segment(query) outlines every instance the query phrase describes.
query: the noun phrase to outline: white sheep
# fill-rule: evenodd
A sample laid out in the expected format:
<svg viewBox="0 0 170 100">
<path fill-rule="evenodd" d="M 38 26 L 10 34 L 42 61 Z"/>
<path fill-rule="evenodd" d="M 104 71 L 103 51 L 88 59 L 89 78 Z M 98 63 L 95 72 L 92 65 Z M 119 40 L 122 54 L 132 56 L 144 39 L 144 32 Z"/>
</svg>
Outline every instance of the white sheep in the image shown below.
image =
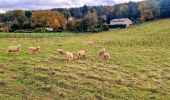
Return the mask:
<svg viewBox="0 0 170 100">
<path fill-rule="evenodd" d="M 36 47 L 29 47 L 29 51 L 30 53 L 37 52 L 40 50 L 40 46 Z"/>
<path fill-rule="evenodd" d="M 14 52 L 19 53 L 20 49 L 21 49 L 21 45 L 19 44 L 16 46 L 8 46 L 7 50 L 7 54 L 10 52 Z"/>
<path fill-rule="evenodd" d="M 78 58 L 81 59 L 85 59 L 87 55 L 87 52 L 85 51 L 78 51 Z"/>
<path fill-rule="evenodd" d="M 72 53 L 68 51 L 67 50 L 66 55 L 68 61 L 72 61 L 74 58 L 73 53 Z"/>
<path fill-rule="evenodd" d="M 103 55 L 104 52 L 105 54 L 106 50 L 107 49 L 103 48 L 99 50 L 98 55 L 101 56 Z"/>
<path fill-rule="evenodd" d="M 57 52 L 60 54 L 64 54 L 64 50 L 62 49 L 57 49 Z"/>
<path fill-rule="evenodd" d="M 110 59 L 110 53 L 106 52 L 105 51 L 102 55 L 104 59 L 105 60 Z"/>
</svg>

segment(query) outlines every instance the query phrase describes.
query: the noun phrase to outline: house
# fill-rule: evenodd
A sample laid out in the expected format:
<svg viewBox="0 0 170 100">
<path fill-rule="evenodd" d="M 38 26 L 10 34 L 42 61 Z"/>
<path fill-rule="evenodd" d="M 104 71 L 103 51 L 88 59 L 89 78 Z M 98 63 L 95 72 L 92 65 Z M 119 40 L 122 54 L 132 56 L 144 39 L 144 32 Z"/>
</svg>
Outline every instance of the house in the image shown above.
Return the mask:
<svg viewBox="0 0 170 100">
<path fill-rule="evenodd" d="M 130 27 L 130 24 L 131 26 L 133 22 L 129 19 L 127 18 L 123 18 L 119 19 L 114 19 L 110 21 L 110 25 L 126 25 L 126 27 Z"/>
<path fill-rule="evenodd" d="M 54 31 L 53 28 L 48 27 L 44 29 L 47 31 L 50 32 Z"/>
</svg>

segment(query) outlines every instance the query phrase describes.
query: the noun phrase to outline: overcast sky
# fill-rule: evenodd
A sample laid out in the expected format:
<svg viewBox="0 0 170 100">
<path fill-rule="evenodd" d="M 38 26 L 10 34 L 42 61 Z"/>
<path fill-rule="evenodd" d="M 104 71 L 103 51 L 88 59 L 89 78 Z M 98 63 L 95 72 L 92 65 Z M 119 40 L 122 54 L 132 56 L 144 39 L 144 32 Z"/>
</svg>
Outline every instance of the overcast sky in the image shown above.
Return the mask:
<svg viewBox="0 0 170 100">
<path fill-rule="evenodd" d="M 89 5 L 87 6 L 96 5 L 112 5 L 116 3 L 119 3 L 133 1 L 142 1 L 140 0 L 0 0 L 0 13 L 2 13 L 6 11 L 7 10 L 21 9 L 26 10 L 31 10 L 48 9 L 60 7 L 76 7 L 83 6 L 85 4 Z"/>
</svg>

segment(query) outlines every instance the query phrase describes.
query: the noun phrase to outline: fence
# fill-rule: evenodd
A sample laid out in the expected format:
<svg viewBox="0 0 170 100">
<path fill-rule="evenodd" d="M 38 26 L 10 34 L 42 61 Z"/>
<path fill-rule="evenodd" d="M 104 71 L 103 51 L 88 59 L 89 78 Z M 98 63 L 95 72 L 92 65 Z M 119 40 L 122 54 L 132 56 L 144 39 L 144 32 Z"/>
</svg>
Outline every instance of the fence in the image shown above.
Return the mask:
<svg viewBox="0 0 170 100">
<path fill-rule="evenodd" d="M 34 38 L 49 37 L 64 36 L 70 36 L 75 35 L 75 33 L 63 32 L 58 33 L 54 32 L 56 33 L 0 33 L 0 38 Z"/>
</svg>

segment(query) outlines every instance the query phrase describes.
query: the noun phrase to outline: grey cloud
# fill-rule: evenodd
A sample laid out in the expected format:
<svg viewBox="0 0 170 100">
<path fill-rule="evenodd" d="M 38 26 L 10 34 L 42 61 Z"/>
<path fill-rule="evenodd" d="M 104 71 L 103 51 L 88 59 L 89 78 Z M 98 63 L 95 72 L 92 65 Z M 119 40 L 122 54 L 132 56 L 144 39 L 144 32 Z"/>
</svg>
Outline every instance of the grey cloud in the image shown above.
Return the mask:
<svg viewBox="0 0 170 100">
<path fill-rule="evenodd" d="M 76 7 L 81 6 L 85 4 L 86 4 L 91 6 L 92 5 L 112 5 L 121 1 L 122 2 L 127 2 L 130 0 L 0 0 L 0 12 L 4 12 L 2 11 L 7 10 L 20 9 L 29 10 L 46 9 L 48 9 L 60 7 Z M 135 1 L 140 1 L 138 0 L 132 0 Z"/>
</svg>

